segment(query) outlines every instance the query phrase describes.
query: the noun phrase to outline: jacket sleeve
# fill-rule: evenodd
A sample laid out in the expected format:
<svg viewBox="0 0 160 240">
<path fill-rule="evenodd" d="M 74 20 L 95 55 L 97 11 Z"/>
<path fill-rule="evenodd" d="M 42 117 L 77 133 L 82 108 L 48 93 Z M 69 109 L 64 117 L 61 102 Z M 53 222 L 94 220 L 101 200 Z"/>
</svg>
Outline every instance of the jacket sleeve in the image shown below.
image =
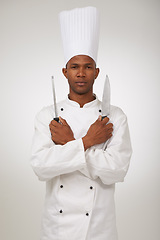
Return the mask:
<svg viewBox="0 0 160 240">
<path fill-rule="evenodd" d="M 33 138 L 31 158 L 31 165 L 36 175 L 38 176 L 39 180 L 46 181 L 52 178 L 62 174 L 66 174 L 84 168 L 85 162 L 85 155 L 84 150 L 83 143 L 81 139 L 76 139 L 78 140 L 71 141 L 64 145 L 55 145 L 51 139 L 49 127 L 49 124 L 51 120 L 47 110 L 43 109 L 40 113 L 38 113 L 35 119 L 35 133 Z"/>
<path fill-rule="evenodd" d="M 118 114 L 119 115 L 114 118 L 116 119 L 113 124 L 114 126 L 113 136 L 112 137 L 109 141 L 106 148 L 103 151 L 102 146 L 102 145 L 98 147 L 98 145 L 90 148 L 86 151 L 85 155 L 88 168 L 88 170 L 92 178 L 95 179 L 99 177 L 103 183 L 108 185 L 123 181 L 128 169 L 131 155 L 132 153 L 129 131 L 126 117 L 122 110 L 118 109 Z"/>
</svg>

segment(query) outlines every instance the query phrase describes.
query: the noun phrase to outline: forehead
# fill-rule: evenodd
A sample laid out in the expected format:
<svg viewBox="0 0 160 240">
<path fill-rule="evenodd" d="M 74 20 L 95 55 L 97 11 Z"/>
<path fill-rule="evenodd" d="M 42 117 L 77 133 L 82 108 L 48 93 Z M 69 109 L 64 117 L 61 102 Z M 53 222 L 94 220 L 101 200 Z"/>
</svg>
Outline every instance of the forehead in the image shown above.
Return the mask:
<svg viewBox="0 0 160 240">
<path fill-rule="evenodd" d="M 78 55 L 73 57 L 67 62 L 70 64 L 95 64 L 94 60 L 90 57 L 86 55 Z"/>
</svg>

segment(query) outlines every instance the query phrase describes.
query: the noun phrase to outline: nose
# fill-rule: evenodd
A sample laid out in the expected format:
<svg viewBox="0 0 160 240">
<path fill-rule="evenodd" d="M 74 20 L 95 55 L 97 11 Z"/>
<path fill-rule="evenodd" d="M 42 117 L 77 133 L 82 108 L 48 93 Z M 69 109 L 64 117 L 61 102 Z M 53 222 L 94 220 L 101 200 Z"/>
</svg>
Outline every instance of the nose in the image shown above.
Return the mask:
<svg viewBox="0 0 160 240">
<path fill-rule="evenodd" d="M 85 77 L 85 69 L 82 67 L 80 67 L 77 74 L 77 77 Z"/>
</svg>

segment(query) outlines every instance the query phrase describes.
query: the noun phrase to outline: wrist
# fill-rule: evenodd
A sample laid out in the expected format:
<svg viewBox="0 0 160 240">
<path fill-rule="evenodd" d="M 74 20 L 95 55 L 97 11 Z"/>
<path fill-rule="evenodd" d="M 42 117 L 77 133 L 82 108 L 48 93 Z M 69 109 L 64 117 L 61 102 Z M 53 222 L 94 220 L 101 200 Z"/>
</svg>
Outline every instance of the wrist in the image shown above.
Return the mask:
<svg viewBox="0 0 160 240">
<path fill-rule="evenodd" d="M 71 141 L 74 141 L 76 139 L 73 137 L 68 138 L 65 142 L 65 144 Z"/>
<path fill-rule="evenodd" d="M 82 139 L 85 151 L 93 145 L 89 137 L 87 135 L 82 138 Z"/>
</svg>

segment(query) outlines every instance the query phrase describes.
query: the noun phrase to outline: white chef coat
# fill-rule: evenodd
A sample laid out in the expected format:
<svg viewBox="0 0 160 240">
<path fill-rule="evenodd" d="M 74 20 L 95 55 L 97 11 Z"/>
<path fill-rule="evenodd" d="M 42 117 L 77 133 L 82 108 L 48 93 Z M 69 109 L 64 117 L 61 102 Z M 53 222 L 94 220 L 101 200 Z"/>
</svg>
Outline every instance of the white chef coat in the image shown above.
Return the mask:
<svg viewBox="0 0 160 240">
<path fill-rule="evenodd" d="M 42 229 L 41 240 L 117 240 L 117 236 L 115 216 L 114 195 L 115 183 L 123 181 L 128 169 L 132 150 L 130 140 L 126 116 L 120 108 L 111 105 L 111 111 L 109 117 L 114 126 L 113 135 L 111 139 L 105 143 L 91 147 L 85 151 L 83 145 L 82 138 L 87 132 L 91 124 L 95 122 L 100 114 L 101 108 L 101 103 L 97 98 L 93 101 L 86 104 L 81 109 L 79 103 L 67 99 L 57 104 L 58 111 L 58 115 L 65 119 L 70 126 L 74 134 L 75 140 L 71 141 L 64 145 L 55 145 L 51 138 L 49 127 L 49 123 L 54 117 L 54 111 L 53 106 L 43 108 L 37 115 L 35 121 L 35 133 L 33 141 L 31 164 L 35 172 L 39 179 L 46 182 L 46 193 L 42 223 Z M 102 148 L 105 144 L 105 150 Z"/>
</svg>

